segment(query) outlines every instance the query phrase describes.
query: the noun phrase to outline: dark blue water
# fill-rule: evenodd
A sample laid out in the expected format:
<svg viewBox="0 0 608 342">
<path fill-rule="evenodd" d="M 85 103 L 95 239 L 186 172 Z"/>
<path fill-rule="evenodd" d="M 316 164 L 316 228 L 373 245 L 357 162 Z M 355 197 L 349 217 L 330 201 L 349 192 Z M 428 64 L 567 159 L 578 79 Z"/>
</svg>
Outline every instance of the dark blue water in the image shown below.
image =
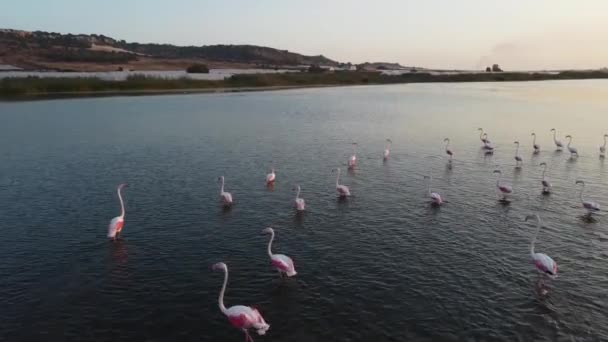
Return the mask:
<svg viewBox="0 0 608 342">
<path fill-rule="evenodd" d="M 257 305 L 271 326 L 267 336 L 255 336 L 256 341 L 547 340 L 589 341 L 608 339 L 608 251 L 608 218 L 598 214 L 594 223 L 583 219 L 574 181 L 581 178 L 588 183 L 586 197 L 608 206 L 606 166 L 597 153 L 608 127 L 608 81 L 577 81 L 491 84 L 437 84 L 336 88 L 237 94 L 109 98 L 0 103 L 0 290 L 0 341 L 242 341 L 242 333 L 231 327 L 216 305 L 223 274 L 211 272 L 210 265 L 224 260 L 231 270 L 225 304 Z M 529 243 L 535 227 L 522 221 L 525 214 L 538 211 L 546 221 L 535 250 L 549 254 L 559 265 L 559 277 L 550 283 L 547 296 L 537 291 L 537 275 L 529 260 Z M 281 282 L 266 255 L 267 237 L 259 233 L 269 225 L 277 230 L 274 251 L 292 256 L 299 275 Z M 354 195 L 346 201 L 336 200 L 332 168 L 346 165 L 352 140 L 359 142 L 359 169 L 342 177 Z M 124 181 L 131 183 L 125 192 L 127 213 L 123 239 L 113 244 L 106 239 L 108 221 L 120 213 L 114 187 Z M 557 128 L 560 138 L 571 133 L 581 156 L 576 161 L 554 151 L 549 128 Z M 514 189 L 513 202 L 506 206 L 496 202 L 493 170 L 498 167 Z M 429 207 L 423 176 L 432 171 L 435 188 L 450 202 L 439 209 Z M 226 176 L 226 190 L 232 192 L 236 203 L 230 211 L 220 209 L 217 176 Z M 484 127 L 497 147 L 494 157 L 483 157 L 476 127 Z M 292 207 L 292 185 L 300 183 L 308 212 L 298 217 Z M 554 185 L 553 195 L 541 196 L 539 162 L 551 164 L 547 176 Z M 450 136 L 455 154 L 454 168 L 448 170 L 441 140 Z M 523 170 L 514 172 L 514 139 L 522 141 Z M 278 172 L 274 191 L 265 187 L 264 179 L 273 162 Z M 385 138 L 393 139 L 392 159 L 384 164 L 381 159 Z M 530 134 L 534 130 L 544 151 L 533 157 Z"/>
</svg>

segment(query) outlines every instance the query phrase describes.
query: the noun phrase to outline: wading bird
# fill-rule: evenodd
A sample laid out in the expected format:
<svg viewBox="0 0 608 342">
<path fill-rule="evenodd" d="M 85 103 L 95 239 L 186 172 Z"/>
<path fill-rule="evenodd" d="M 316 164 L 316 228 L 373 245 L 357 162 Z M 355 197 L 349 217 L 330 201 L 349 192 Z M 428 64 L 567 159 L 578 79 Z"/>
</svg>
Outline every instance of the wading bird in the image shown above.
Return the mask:
<svg viewBox="0 0 608 342">
<path fill-rule="evenodd" d="M 292 259 L 286 255 L 280 254 L 272 254 L 272 245 L 275 235 L 273 228 L 269 227 L 263 230 L 262 233 L 271 235 L 271 237 L 267 247 L 267 252 L 271 260 L 272 265 L 276 268 L 282 278 L 284 273 L 288 278 L 296 275 L 295 267 Z"/>
<path fill-rule="evenodd" d="M 605 157 L 606 147 L 607 142 L 608 134 L 604 134 L 603 138 L 604 140 L 604 144 L 599 148 L 600 152 L 600 157 L 603 158 Z"/>
<path fill-rule="evenodd" d="M 304 199 L 299 197 L 301 189 L 299 185 L 295 185 L 294 189 L 292 190 L 297 191 L 295 200 L 294 201 L 294 205 L 297 211 L 304 211 L 305 209 L 305 203 Z"/>
<path fill-rule="evenodd" d="M 274 167 L 273 166 L 270 173 L 266 175 L 266 183 L 269 185 L 274 183 L 276 179 L 276 176 Z"/>
<path fill-rule="evenodd" d="M 341 197 L 346 197 L 351 195 L 348 186 L 340 184 L 339 183 L 341 172 L 341 168 L 337 168 L 332 170 L 332 172 L 336 171 L 337 172 L 336 185 L 336 190 L 340 198 Z"/>
<path fill-rule="evenodd" d="M 484 137 L 484 135 L 483 128 L 478 128 L 478 131 L 480 131 L 480 139 L 484 146 L 491 142 L 487 139 L 487 135 L 486 133 Z"/>
<path fill-rule="evenodd" d="M 246 342 L 254 342 L 253 338 L 249 335 L 249 329 L 255 329 L 258 335 L 265 335 L 266 332 L 270 327 L 265 321 L 264 319 L 257 309 L 250 307 L 241 305 L 237 305 L 226 308 L 224 304 L 224 294 L 226 289 L 228 278 L 228 269 L 226 263 L 220 262 L 212 266 L 212 270 L 222 270 L 224 273 L 224 280 L 222 288 L 220 292 L 218 301 L 221 312 L 227 317 L 229 321 L 234 327 L 243 331 L 246 338 Z"/>
<path fill-rule="evenodd" d="M 521 156 L 518 155 L 520 144 L 518 141 L 513 142 L 516 146 L 516 150 L 514 158 L 516 162 L 516 164 L 515 168 L 521 168 L 523 164 L 523 160 L 522 160 Z"/>
<path fill-rule="evenodd" d="M 122 189 L 129 187 L 127 183 L 123 183 L 118 185 L 117 191 L 119 200 L 121 207 L 121 214 L 118 216 L 112 219 L 108 227 L 108 237 L 115 240 L 122 230 L 124 226 L 125 211 L 124 202 L 121 193 Z"/>
<path fill-rule="evenodd" d="M 539 164 L 541 165 L 539 166 L 543 166 L 542 179 L 541 183 L 543 187 L 543 191 L 541 191 L 545 194 L 549 194 L 551 191 L 552 186 L 550 182 L 546 180 L 545 175 L 547 167 L 547 164 L 544 162 Z"/>
<path fill-rule="evenodd" d="M 495 170 L 492 172 L 498 174 L 498 177 L 496 183 L 496 188 L 500 191 L 502 195 L 502 199 L 498 196 L 498 192 L 497 195 L 500 200 L 504 201 L 508 201 L 507 196 L 513 192 L 513 190 L 511 186 L 506 184 L 502 184 L 501 181 L 502 174 L 501 170 Z"/>
<path fill-rule="evenodd" d="M 386 147 L 383 154 L 383 158 L 385 161 L 389 159 L 390 155 L 390 148 L 392 144 L 392 140 L 387 138 L 386 141 L 387 142 Z"/>
<path fill-rule="evenodd" d="M 563 147 L 563 146 L 562 142 L 557 140 L 556 137 L 556 130 L 557 129 L 553 128 L 549 131 L 553 132 L 553 137 L 554 143 L 556 146 L 556 150 L 561 151 Z"/>
<path fill-rule="evenodd" d="M 538 154 L 540 151 L 540 144 L 539 146 L 536 142 L 536 135 L 535 133 L 531 133 L 531 135 L 533 138 L 533 144 L 534 154 Z"/>
<path fill-rule="evenodd" d="M 540 281 L 540 286 L 544 286 L 543 278 L 546 276 L 554 280 L 557 277 L 558 269 L 557 263 L 553 259 L 547 255 L 543 253 L 535 253 L 535 249 L 534 249 L 537 236 L 542 226 L 542 221 L 538 214 L 533 215 L 529 215 L 525 217 L 525 221 L 532 219 L 536 219 L 537 227 L 532 239 L 530 247 L 530 253 L 531 259 L 539 273 Z M 546 294 L 546 290 L 542 289 L 544 294 Z"/>
<path fill-rule="evenodd" d="M 449 163 L 451 164 L 453 157 L 453 152 L 450 148 L 450 139 L 445 137 L 444 142 L 446 142 L 445 151 L 446 153 L 449 157 Z"/>
<path fill-rule="evenodd" d="M 435 192 L 431 192 L 432 175 L 430 173 L 428 176 L 424 176 L 424 177 L 428 182 L 428 196 L 429 196 L 431 200 L 431 204 L 436 205 L 440 205 L 444 203 L 444 202 L 440 194 Z"/>
<path fill-rule="evenodd" d="M 571 159 L 575 154 L 578 158 L 578 152 L 576 148 L 575 147 L 571 147 L 572 137 L 571 135 L 567 135 L 566 138 L 567 139 L 569 140 L 568 143 L 567 147 L 571 155 Z"/>
<path fill-rule="evenodd" d="M 588 217 L 591 217 L 592 213 L 600 211 L 600 206 L 598 203 L 591 201 L 587 201 L 583 199 L 583 195 L 585 187 L 585 182 L 581 180 L 577 180 L 576 183 L 581 185 L 581 189 L 579 195 L 580 200 L 583 206 L 587 211 L 588 213 Z"/>
<path fill-rule="evenodd" d="M 354 169 L 357 165 L 357 158 L 356 154 L 358 145 L 355 141 L 355 143 L 352 143 L 353 149 L 353 155 L 349 158 L 348 163 L 349 170 L 350 169 Z"/>
<path fill-rule="evenodd" d="M 231 193 L 227 192 L 224 191 L 224 182 L 225 184 L 224 176 L 220 176 L 218 179 L 219 182 L 221 182 L 220 196 L 220 200 L 224 206 L 228 206 L 232 205 L 233 201 L 233 199 Z"/>
</svg>

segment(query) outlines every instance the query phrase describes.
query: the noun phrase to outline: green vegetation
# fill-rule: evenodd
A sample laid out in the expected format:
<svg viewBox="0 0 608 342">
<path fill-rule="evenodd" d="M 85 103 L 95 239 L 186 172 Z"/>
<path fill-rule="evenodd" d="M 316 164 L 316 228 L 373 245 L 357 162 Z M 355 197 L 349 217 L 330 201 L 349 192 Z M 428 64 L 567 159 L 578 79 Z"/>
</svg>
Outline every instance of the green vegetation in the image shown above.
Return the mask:
<svg viewBox="0 0 608 342">
<path fill-rule="evenodd" d="M 268 74 L 246 74 L 236 75 L 226 80 L 196 80 L 187 78 L 175 79 L 166 79 L 142 76 L 131 76 L 125 81 L 112 81 L 95 78 L 7 78 L 0 80 L 0 98 L 13 99 L 22 97 L 64 95 L 75 96 L 96 94 L 110 94 L 158 92 L 230 90 L 254 90 L 258 88 L 273 88 L 348 85 L 413 83 L 430 82 L 474 82 L 507 81 L 559 80 L 580 79 L 603 79 L 608 78 L 608 72 L 598 71 L 567 71 L 555 74 L 541 73 L 515 73 L 511 72 L 493 73 L 447 74 L 434 75 L 422 72 L 408 73 L 401 75 L 385 75 L 375 72 L 345 72 L 313 73 L 303 72 Z"/>
<path fill-rule="evenodd" d="M 196 63 L 198 64 L 194 64 L 188 67 L 186 70 L 187 73 L 209 73 L 209 69 L 206 64 L 202 64 Z"/>
</svg>

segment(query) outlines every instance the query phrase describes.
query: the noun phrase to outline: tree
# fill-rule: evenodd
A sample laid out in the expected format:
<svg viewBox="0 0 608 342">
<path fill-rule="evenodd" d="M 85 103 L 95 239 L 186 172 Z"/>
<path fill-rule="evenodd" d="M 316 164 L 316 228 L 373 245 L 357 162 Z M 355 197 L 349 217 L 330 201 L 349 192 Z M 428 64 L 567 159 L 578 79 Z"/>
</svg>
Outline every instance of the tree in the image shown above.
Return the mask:
<svg viewBox="0 0 608 342">
<path fill-rule="evenodd" d="M 491 72 L 493 70 L 489 67 L 490 66 L 486 67 L 485 71 L 487 72 Z"/>
<path fill-rule="evenodd" d="M 492 69 L 493 72 L 501 72 L 503 71 L 499 66 L 498 64 L 493 64 Z"/>
<path fill-rule="evenodd" d="M 308 72 L 313 73 L 321 73 L 325 71 L 325 70 L 318 65 L 314 64 L 312 65 L 310 65 L 308 69 Z"/>
<path fill-rule="evenodd" d="M 188 67 L 186 70 L 187 73 L 209 73 L 209 68 L 204 64 L 196 63 L 198 64 L 194 64 Z"/>
</svg>

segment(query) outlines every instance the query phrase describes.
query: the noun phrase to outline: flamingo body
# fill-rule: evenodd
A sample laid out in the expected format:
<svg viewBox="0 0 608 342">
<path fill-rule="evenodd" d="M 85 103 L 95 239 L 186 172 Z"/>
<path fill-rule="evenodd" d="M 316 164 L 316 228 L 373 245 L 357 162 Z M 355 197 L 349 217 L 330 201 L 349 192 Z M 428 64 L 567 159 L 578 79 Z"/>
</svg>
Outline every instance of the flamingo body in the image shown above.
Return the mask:
<svg viewBox="0 0 608 342">
<path fill-rule="evenodd" d="M 231 193 L 224 191 L 224 185 L 225 179 L 224 181 L 224 176 L 220 176 L 218 181 L 221 181 L 220 198 L 220 200 L 224 206 L 228 206 L 232 205 L 233 201 L 233 197 L 232 197 Z"/>
<path fill-rule="evenodd" d="M 350 169 L 354 169 L 357 165 L 357 159 L 356 152 L 358 144 L 356 143 L 352 143 L 353 149 L 353 155 L 349 158 L 348 163 L 348 168 Z"/>
<path fill-rule="evenodd" d="M 589 211 L 592 212 L 600 211 L 600 206 L 598 203 L 590 201 L 585 201 L 583 202 L 582 203 L 583 207 Z"/>
<path fill-rule="evenodd" d="M 440 194 L 434 192 L 430 194 L 431 201 L 435 204 L 439 205 L 443 204 L 443 200 Z"/>
<path fill-rule="evenodd" d="M 300 198 L 298 198 L 294 200 L 294 204 L 296 208 L 296 210 L 300 211 L 304 211 L 306 206 L 305 203 L 304 199 Z"/>
<path fill-rule="evenodd" d="M 344 197 L 349 196 L 351 195 L 349 190 L 348 186 L 342 185 L 337 185 L 336 188 L 337 192 L 340 197 Z"/>
<path fill-rule="evenodd" d="M 563 147 L 563 146 L 562 142 L 556 139 L 556 132 L 555 128 L 553 128 L 549 131 L 553 132 L 553 136 L 554 144 L 556 145 L 556 149 L 559 151 L 561 151 Z"/>
<path fill-rule="evenodd" d="M 547 255 L 543 253 L 534 253 L 532 256 L 532 260 L 536 268 L 541 272 L 552 278 L 557 277 L 558 268 L 556 262 L 552 258 Z"/>
<path fill-rule="evenodd" d="M 509 194 L 512 193 L 513 190 L 511 186 L 507 185 L 499 185 L 498 188 L 501 192 L 505 194 Z"/>
<path fill-rule="evenodd" d="M 385 149 L 383 155 L 383 159 L 385 160 L 389 159 L 390 155 L 390 151 L 389 149 Z"/>
</svg>

